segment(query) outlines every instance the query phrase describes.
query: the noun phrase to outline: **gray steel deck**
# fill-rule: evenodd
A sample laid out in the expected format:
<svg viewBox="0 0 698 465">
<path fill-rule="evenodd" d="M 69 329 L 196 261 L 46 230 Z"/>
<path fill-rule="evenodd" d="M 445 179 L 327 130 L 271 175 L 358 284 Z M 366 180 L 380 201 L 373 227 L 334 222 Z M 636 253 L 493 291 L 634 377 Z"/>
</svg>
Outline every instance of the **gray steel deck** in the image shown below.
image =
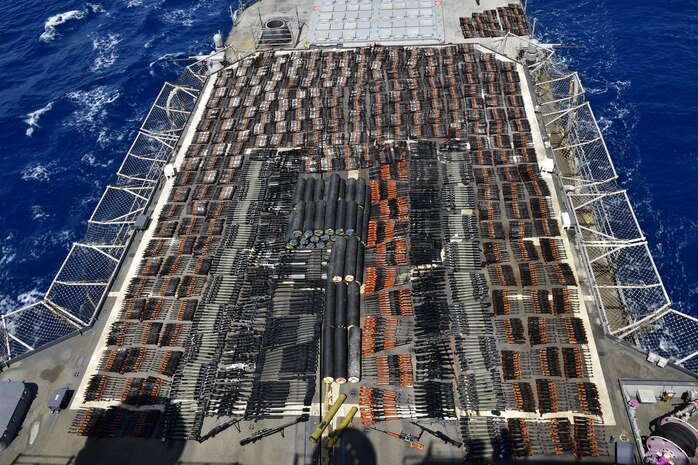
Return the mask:
<svg viewBox="0 0 698 465">
<path fill-rule="evenodd" d="M 281 418 L 263 418 L 258 421 L 242 421 L 202 443 L 194 441 L 145 439 L 126 437 L 118 438 L 88 439 L 68 432 L 75 427 L 76 410 L 87 407 L 102 408 L 111 406 L 136 411 L 165 409 L 162 401 L 152 406 L 125 405 L 121 400 L 122 382 L 135 376 L 149 376 L 162 380 L 171 391 L 163 391 L 165 397 L 171 394 L 175 402 L 183 407 L 180 422 L 182 435 L 193 434 L 192 417 L 205 414 L 199 433 L 203 434 L 244 412 L 249 392 L 240 393 L 238 406 L 227 410 L 223 416 L 217 417 L 222 405 L 200 403 L 199 369 L 210 363 L 217 364 L 218 369 L 210 374 L 217 380 L 218 391 L 225 390 L 225 372 L 220 361 L 221 354 L 215 350 L 219 341 L 224 341 L 228 350 L 237 335 L 233 328 L 218 324 L 216 318 L 237 282 L 251 284 L 251 278 L 230 271 L 241 253 L 262 249 L 260 243 L 250 245 L 243 241 L 226 243 L 227 234 L 233 226 L 246 226 L 264 227 L 264 222 L 258 219 L 248 220 L 247 213 L 253 211 L 259 198 L 254 196 L 257 188 L 261 190 L 269 187 L 263 182 L 269 175 L 259 175 L 257 180 L 244 185 L 234 180 L 218 181 L 223 175 L 224 167 L 203 167 L 217 158 L 215 145 L 227 145 L 226 161 L 238 156 L 245 162 L 233 170 L 250 169 L 252 165 L 263 172 L 263 161 L 250 161 L 251 149 L 273 148 L 269 156 L 278 148 L 311 147 L 322 147 L 326 150 L 311 154 L 305 153 L 296 165 L 281 166 L 278 170 L 321 171 L 329 164 L 349 161 L 355 165 L 338 166 L 338 171 L 369 176 L 370 169 L 360 167 L 363 162 L 376 162 L 362 157 L 361 152 L 344 158 L 331 155 L 327 147 L 348 145 L 344 143 L 332 143 L 339 134 L 355 132 L 363 139 L 355 145 L 371 147 L 375 139 L 370 136 L 370 129 L 384 131 L 379 138 L 384 141 L 415 139 L 446 140 L 435 133 L 420 137 L 412 137 L 412 131 L 437 131 L 426 124 L 405 123 L 404 133 L 408 137 L 401 137 L 400 126 L 383 127 L 374 117 L 382 115 L 372 113 L 371 105 L 376 97 L 388 92 L 388 88 L 370 93 L 362 100 L 367 122 L 363 129 L 353 132 L 350 112 L 352 101 L 347 88 L 336 106 L 337 125 L 332 128 L 318 129 L 311 125 L 305 127 L 301 144 L 285 131 L 255 131 L 253 126 L 263 118 L 258 114 L 251 116 L 250 133 L 245 139 L 240 136 L 243 131 L 224 127 L 226 118 L 212 111 L 216 109 L 249 110 L 254 105 L 244 103 L 244 96 L 235 104 L 224 89 L 244 88 L 249 92 L 251 86 L 258 86 L 261 93 L 266 85 L 272 83 L 271 73 L 260 73 L 257 83 L 236 81 L 235 71 L 245 66 L 256 71 L 258 64 L 253 60 L 243 61 L 232 67 L 228 77 L 221 79 L 226 73 L 211 78 L 202 91 L 200 99 L 181 140 L 181 147 L 173 162 L 180 173 L 191 173 L 192 181 L 173 180 L 165 183 L 150 213 L 153 219 L 149 228 L 137 237 L 128 254 L 128 258 L 112 288 L 101 316 L 94 327 L 81 336 L 64 341 L 15 364 L 0 374 L 1 379 L 20 379 L 38 386 L 38 394 L 18 438 L 0 456 L 2 463 L 25 464 L 33 463 L 50 464 L 214 464 L 233 463 L 256 464 L 281 462 L 292 463 L 328 463 L 330 458 L 325 450 L 313 446 L 307 439 L 311 431 L 319 422 L 319 415 L 327 409 L 328 401 L 340 392 L 346 393 L 350 398 L 337 416 L 341 419 L 351 405 L 362 406 L 358 395 L 361 387 L 396 389 L 413 398 L 415 392 L 411 387 L 377 386 L 374 376 L 368 376 L 358 385 L 317 386 L 312 402 L 304 407 L 295 401 L 288 401 L 280 412 Z M 534 238 L 535 224 L 532 218 L 520 215 L 519 206 L 510 201 L 489 199 L 480 188 L 484 188 L 485 184 L 472 181 L 468 183 L 459 181 L 449 188 L 465 191 L 467 183 L 476 195 L 471 204 L 455 212 L 445 213 L 453 216 L 478 215 L 478 228 L 488 226 L 490 220 L 502 222 L 506 235 L 502 238 L 479 238 L 478 246 L 483 242 L 498 243 L 506 254 L 506 258 L 489 263 L 481 270 L 468 266 L 459 271 L 481 273 L 488 285 L 488 290 L 511 291 L 510 304 L 518 310 L 509 315 L 499 315 L 483 319 L 482 324 L 491 324 L 494 330 L 491 336 L 496 339 L 498 350 L 512 350 L 529 360 L 537 347 L 531 347 L 530 333 L 523 344 L 508 339 L 510 320 L 518 318 L 525 322 L 532 318 L 542 318 L 557 329 L 550 333 L 553 340 L 541 346 L 576 348 L 589 356 L 587 375 L 573 381 L 593 382 L 598 386 L 603 417 L 591 414 L 585 416 L 604 421 L 606 436 L 619 437 L 623 434 L 632 435 L 625 411 L 623 398 L 616 381 L 620 378 L 661 379 L 688 381 L 696 379 L 691 373 L 669 365 L 665 369 L 647 362 L 643 353 L 620 342 L 605 336 L 599 312 L 595 305 L 585 268 L 582 262 L 572 233 L 563 230 L 558 234 L 541 233 Z M 309 63 L 299 61 L 305 59 L 327 59 L 328 55 L 334 53 L 340 58 L 344 52 L 359 52 L 366 49 L 362 46 L 377 39 L 389 45 L 406 40 L 416 44 L 443 43 L 480 43 L 491 45 L 491 39 L 464 39 L 458 18 L 470 16 L 474 12 L 506 5 L 503 1 L 481 2 L 487 4 L 480 7 L 472 0 L 460 5 L 437 2 L 417 12 L 420 21 L 429 18 L 434 22 L 421 30 L 416 38 L 401 30 L 403 17 L 396 10 L 409 9 L 409 5 L 392 2 L 389 9 L 387 3 L 373 2 L 372 18 L 383 18 L 376 21 L 370 19 L 367 38 L 346 32 L 354 30 L 345 14 L 354 3 L 336 1 L 313 5 L 306 1 L 297 0 L 278 2 L 262 0 L 244 12 L 229 37 L 228 57 L 231 61 L 255 51 L 255 28 L 268 19 L 281 18 L 291 22 L 298 20 L 294 31 L 298 49 L 307 50 L 301 53 L 288 51 L 258 55 L 268 60 L 268 67 L 280 66 L 287 72 L 290 68 L 289 63 Z M 207 246 L 209 251 L 201 254 L 198 258 L 217 257 L 210 273 L 200 275 L 208 284 L 191 285 L 191 293 L 174 296 L 164 295 L 162 277 L 149 279 L 145 273 L 153 256 L 147 249 L 160 240 L 164 246 L 162 258 L 179 256 L 180 238 L 177 234 L 171 237 L 164 235 L 162 227 L 172 220 L 195 216 L 196 199 L 184 195 L 184 200 L 177 200 L 177 189 L 183 186 L 198 190 L 214 184 L 217 188 L 235 184 L 236 192 L 229 198 L 220 197 L 221 217 L 227 218 L 224 229 L 216 235 L 200 231 L 193 235 L 212 238 Z M 507 166 L 517 168 L 542 163 L 549 154 L 544 142 L 547 138 L 544 127 L 536 114 L 537 97 L 524 66 L 494 53 L 486 47 L 476 46 L 469 51 L 478 58 L 473 69 L 463 75 L 470 76 L 478 82 L 488 73 L 502 77 L 508 72 L 519 77 L 520 87 L 510 95 L 522 97 L 520 103 L 473 106 L 462 97 L 456 99 L 466 108 L 483 112 L 500 109 L 507 114 L 507 118 L 486 117 L 481 120 L 487 128 L 497 128 L 502 121 L 527 120 L 532 130 L 488 130 L 470 141 L 493 140 L 502 135 L 525 134 L 530 137 L 526 146 L 534 158 L 522 161 L 512 148 L 494 147 L 513 157 L 511 162 L 501 164 L 470 160 L 466 165 L 473 175 L 476 170 L 493 174 L 491 185 L 500 193 L 521 181 L 507 179 L 501 168 Z M 420 440 L 426 446 L 424 452 L 419 452 L 396 439 L 361 426 L 359 415 L 354 419 L 355 428 L 347 432 L 335 451 L 334 463 L 388 464 L 393 463 L 451 463 L 463 461 L 465 451 L 446 444 L 425 433 Z M 562 257 L 553 263 L 570 265 L 576 277 L 574 285 L 564 285 L 555 281 L 555 271 L 551 264 L 539 262 L 535 273 L 540 281 L 529 285 L 523 284 L 519 263 L 525 263 L 517 254 L 519 238 L 512 238 L 511 232 L 519 221 L 523 221 L 522 230 L 529 228 L 531 232 L 522 239 L 532 241 L 534 249 L 541 254 L 539 237 L 556 238 Z M 125 310 L 130 301 L 140 298 L 160 298 L 169 302 L 191 299 L 199 300 L 196 319 L 192 322 L 178 319 L 175 306 L 167 307 L 162 316 L 139 321 L 125 316 Z M 425 420 L 424 425 L 443 432 L 454 439 L 463 440 L 458 423 L 478 417 L 485 421 L 498 416 L 484 408 L 480 411 L 469 411 L 463 408 L 457 390 L 460 376 L 476 372 L 461 367 L 454 356 L 455 377 L 448 381 L 454 388 L 456 403 L 455 418 L 439 419 L 434 423 Z M 531 306 L 530 290 L 550 290 L 563 287 L 573 291 L 575 308 L 569 315 L 542 315 Z M 567 401 L 558 413 L 523 412 L 517 409 L 515 399 L 504 398 L 505 408 L 501 408 L 501 418 L 518 418 L 529 421 L 533 428 L 538 428 L 541 419 L 560 418 L 571 419 L 576 416 L 584 416 L 572 395 L 566 395 Z M 106 361 L 110 355 L 125 347 L 143 348 L 154 357 L 146 368 L 124 373 L 109 372 Z M 182 337 L 171 347 L 159 347 L 141 340 L 145 323 L 179 324 Z M 550 195 L 521 194 L 527 202 L 535 198 L 547 198 L 551 219 L 558 220 L 564 208 L 562 188 L 549 173 L 536 174 L 540 186 L 547 186 Z M 201 338 L 199 343 L 204 350 L 187 357 L 175 375 L 164 374 L 155 369 L 163 363 L 164 352 L 185 352 L 193 347 L 188 338 L 199 334 Z M 283 434 L 276 434 L 244 447 L 238 442 L 265 428 L 272 428 L 288 423 L 304 409 L 310 413 L 310 421 L 289 426 Z M 48 397 L 55 387 L 67 387 L 76 390 L 70 410 L 51 415 L 47 407 Z M 566 332 L 558 326 L 563 319 L 572 316 L 579 318 L 586 331 L 589 341 L 582 344 L 563 340 Z M 99 400 L 83 402 L 90 382 L 97 373 L 116 382 L 112 391 L 103 393 Z M 573 382 L 561 376 L 545 376 L 534 366 L 518 381 L 535 385 L 537 379 L 553 380 L 561 386 L 574 386 Z M 126 340 L 111 346 L 104 355 L 106 341 L 116 321 L 133 323 L 126 331 Z M 414 417 L 377 423 L 378 428 L 395 432 L 419 432 L 409 421 Z M 303 265 L 313 270 L 307 276 L 297 281 L 308 285 L 318 280 L 323 255 L 319 253 Z M 547 454 L 544 444 L 532 444 L 538 453 L 531 459 L 542 463 L 574 460 L 568 456 L 557 457 Z M 515 286 L 498 281 L 498 273 L 503 265 L 510 265 L 514 271 Z M 194 276 L 195 257 L 186 255 L 185 271 L 171 276 Z M 378 87 L 391 79 L 382 72 L 364 83 L 367 90 L 372 85 Z M 417 366 L 413 345 L 407 345 L 380 354 L 409 354 Z M 487 205 L 497 217 L 485 221 L 476 207 L 476 201 Z M 205 302 L 206 286 L 218 279 L 220 290 L 211 299 Z M 368 292 L 364 289 L 363 316 L 378 315 L 366 302 Z M 308 94 L 300 106 L 309 110 L 318 107 L 313 101 L 314 96 Z M 428 87 L 428 77 L 421 69 L 417 77 L 420 89 Z M 331 97 L 333 82 L 327 79 L 327 85 L 319 91 L 323 98 Z M 340 13 L 344 13 L 342 30 L 338 31 L 330 26 Z M 469 241 L 455 240 L 442 231 L 443 244 L 461 244 Z M 459 162 L 446 162 L 443 153 L 439 152 L 439 161 L 458 171 Z M 318 315 L 314 309 L 306 309 L 302 315 L 315 322 Z M 449 342 L 455 349 L 459 342 L 453 333 L 445 331 Z M 291 278 L 282 276 L 277 283 L 278 289 L 292 282 Z M 464 139 L 475 134 L 469 126 L 460 129 Z M 335 31 L 337 37 L 324 34 L 323 21 L 329 21 L 329 31 Z M 387 69 L 389 64 L 388 52 L 381 59 L 381 66 L 376 69 Z M 328 47 L 319 52 L 314 45 L 343 44 L 341 48 Z M 584 460 L 600 462 L 610 462 L 612 455 Z M 437 45 L 438 54 L 444 53 L 457 49 Z M 378 269 L 385 266 L 374 261 L 367 261 L 367 265 Z M 205 179 L 216 169 L 216 181 L 210 182 Z M 437 60 L 435 64 L 444 71 L 449 64 Z M 423 60 L 436 49 L 423 49 Z M 445 89 L 444 94 L 435 100 L 448 102 L 447 94 Z M 496 95 L 503 100 L 508 92 L 500 91 Z M 505 381 L 506 391 L 510 395 L 511 382 Z M 456 88 L 445 82 L 442 89 Z M 521 117 L 508 117 L 516 112 L 521 112 Z M 513 71 L 507 71 L 503 63 L 508 63 Z M 137 293 L 135 282 L 143 284 Z M 322 78 L 318 75 L 313 82 L 320 83 Z M 429 102 L 424 99 L 419 102 L 426 107 Z M 195 159 L 199 160 L 200 165 L 192 166 Z M 216 198 L 205 198 L 214 204 Z M 436 77 L 447 79 L 445 73 Z M 215 141 L 218 136 L 229 138 Z M 307 288 L 308 295 L 316 291 Z M 466 85 L 459 81 L 460 89 Z M 385 15 L 392 7 L 393 13 Z M 481 420 L 472 420 L 474 425 Z M 264 318 L 275 318 L 270 314 Z M 249 71 L 250 78 L 255 71 Z"/>
</svg>

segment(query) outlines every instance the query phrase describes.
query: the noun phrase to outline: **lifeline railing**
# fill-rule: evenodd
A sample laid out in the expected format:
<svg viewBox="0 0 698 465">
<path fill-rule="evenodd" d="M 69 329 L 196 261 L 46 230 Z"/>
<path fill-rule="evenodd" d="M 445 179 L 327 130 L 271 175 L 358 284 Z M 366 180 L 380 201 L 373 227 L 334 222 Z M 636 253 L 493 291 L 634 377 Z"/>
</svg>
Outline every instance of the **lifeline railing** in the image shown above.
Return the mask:
<svg viewBox="0 0 698 465">
<path fill-rule="evenodd" d="M 556 172 L 565 192 L 565 201 L 575 223 L 574 227 L 584 262 L 591 280 L 590 284 L 607 333 L 633 343 L 643 349 L 655 353 L 692 371 L 698 371 L 698 319 L 672 309 L 671 303 L 625 189 L 618 182 L 618 176 L 600 129 L 585 95 L 584 88 L 577 73 L 570 71 L 552 49 L 531 40 L 509 34 L 490 46 L 495 50 L 519 61 L 534 58 L 528 62 L 528 70 L 534 81 L 537 100 L 536 113 L 544 122 L 548 137 L 546 144 L 554 156 Z"/>
<path fill-rule="evenodd" d="M 116 182 L 107 186 L 88 222 L 86 234 L 79 242 L 75 242 L 42 300 L 31 305 L 6 313 L 0 317 L 0 363 L 5 364 L 36 350 L 62 340 L 91 326 L 105 300 L 133 238 L 135 219 L 147 209 L 158 186 L 162 170 L 172 154 L 205 81 L 206 67 L 202 61 L 186 67 L 175 81 L 165 83 L 139 130 L 117 173 Z"/>
</svg>

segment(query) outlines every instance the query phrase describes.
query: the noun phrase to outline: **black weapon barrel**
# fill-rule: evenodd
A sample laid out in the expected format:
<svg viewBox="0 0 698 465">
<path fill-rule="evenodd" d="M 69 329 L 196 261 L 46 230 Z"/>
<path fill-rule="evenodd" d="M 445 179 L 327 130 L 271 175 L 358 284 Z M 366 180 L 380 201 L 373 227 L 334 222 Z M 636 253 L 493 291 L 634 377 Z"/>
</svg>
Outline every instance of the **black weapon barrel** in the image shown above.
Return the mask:
<svg viewBox="0 0 698 465">
<path fill-rule="evenodd" d="M 348 201 L 355 201 L 356 197 L 357 185 L 357 180 L 353 178 L 349 178 L 346 182 L 346 188 L 345 199 Z"/>
<path fill-rule="evenodd" d="M 356 202 L 350 199 L 347 203 L 345 221 L 344 225 L 345 231 L 345 235 L 351 236 L 356 233 L 356 220 L 358 207 Z"/>
<path fill-rule="evenodd" d="M 334 381 L 334 360 L 335 356 L 334 351 L 334 345 L 335 343 L 334 338 L 335 328 L 330 326 L 323 326 L 322 333 L 321 373 L 322 380 L 326 383 L 330 383 Z"/>
<path fill-rule="evenodd" d="M 325 229 L 325 234 L 332 236 L 335 234 L 335 222 L 337 205 L 339 193 L 339 189 L 341 178 L 336 172 L 330 178 L 329 185 L 327 189 L 328 193 L 326 199 L 327 206 L 326 206 Z"/>
<path fill-rule="evenodd" d="M 292 200 L 293 206 L 300 202 L 304 200 L 304 196 L 305 186 L 306 180 L 303 178 L 299 178 L 295 186 L 294 191 L 292 196 Z"/>
<path fill-rule="evenodd" d="M 324 232 L 325 225 L 326 207 L 326 202 L 321 199 L 315 202 L 316 207 L 315 208 L 314 231 L 314 235 L 320 237 Z"/>
<path fill-rule="evenodd" d="M 356 194 L 355 199 L 359 207 L 364 208 L 366 204 L 365 203 L 366 194 L 367 186 L 365 178 L 359 178 L 357 182 Z"/>
<path fill-rule="evenodd" d="M 347 381 L 347 336 L 348 336 L 346 328 L 335 328 L 334 340 L 335 344 L 334 349 L 334 378 L 335 382 L 342 384 Z"/>
<path fill-rule="evenodd" d="M 331 252 L 330 263 L 328 267 L 329 272 L 328 277 L 332 282 L 340 282 L 344 280 L 345 258 L 347 243 L 347 238 L 343 237 L 338 237 Z"/>
<path fill-rule="evenodd" d="M 314 201 L 310 201 L 305 204 L 305 212 L 303 224 L 303 236 L 307 238 L 313 235 L 314 227 L 313 229 L 313 224 L 315 217 L 316 209 L 316 205 Z"/>
<path fill-rule="evenodd" d="M 348 328 L 360 326 L 360 285 L 354 282 L 347 285 L 347 304 L 346 308 L 347 314 L 347 326 Z"/>
<path fill-rule="evenodd" d="M 307 203 L 313 201 L 314 197 L 314 193 L 316 181 L 314 177 L 310 177 L 306 179 L 304 193 L 304 198 L 303 200 Z"/>
<path fill-rule="evenodd" d="M 335 235 L 341 236 L 345 234 L 345 227 L 347 206 L 347 202 L 343 200 L 339 200 L 337 203 L 337 209 L 335 219 Z"/>
<path fill-rule="evenodd" d="M 347 325 L 347 286 L 343 283 L 339 283 L 336 290 L 336 294 L 335 317 L 335 327 L 339 329 L 346 329 Z"/>
<path fill-rule="evenodd" d="M 347 373 L 348 375 L 347 380 L 351 383 L 356 383 L 360 381 L 361 375 L 361 370 L 362 330 L 357 326 L 351 326 L 348 331 L 348 368 Z"/>
<path fill-rule="evenodd" d="M 305 212 L 305 203 L 301 201 L 295 205 L 294 209 L 296 213 L 292 227 L 292 235 L 296 238 L 302 237 L 303 231 L 303 227 Z"/>
<path fill-rule="evenodd" d="M 325 183 L 324 179 L 320 178 L 316 180 L 314 188 L 314 195 L 313 200 L 316 202 L 324 199 L 324 193 Z"/>
</svg>

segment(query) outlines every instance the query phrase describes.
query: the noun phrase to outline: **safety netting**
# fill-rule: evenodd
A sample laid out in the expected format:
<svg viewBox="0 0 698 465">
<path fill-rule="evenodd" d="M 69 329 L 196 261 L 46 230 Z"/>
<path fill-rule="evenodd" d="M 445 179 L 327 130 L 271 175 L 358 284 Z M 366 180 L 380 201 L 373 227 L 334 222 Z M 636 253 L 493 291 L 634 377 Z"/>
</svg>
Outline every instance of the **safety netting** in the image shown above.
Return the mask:
<svg viewBox="0 0 698 465">
<path fill-rule="evenodd" d="M 51 343 L 92 324 L 100 308 L 133 236 L 135 221 L 146 209 L 156 188 L 165 164 L 169 161 L 205 81 L 207 68 L 204 63 L 198 62 L 187 67 L 177 80 L 165 84 L 155 100 L 117 173 L 116 182 L 107 187 L 88 222 L 86 234 L 81 241 L 74 244 L 42 301 L 2 315 L 0 331 L 4 342 L 0 357 L 0 362 L 5 362 Z"/>
<path fill-rule="evenodd" d="M 559 177 L 563 184 L 575 228 L 596 300 L 602 315 L 607 332 L 634 343 L 644 350 L 658 354 L 691 370 L 698 371 L 698 341 L 695 337 L 698 326 L 698 320 L 669 308 L 671 304 L 643 233 L 626 192 L 617 182 L 618 177 L 600 129 L 589 104 L 585 98 L 584 89 L 577 73 L 570 72 L 562 61 L 551 50 L 518 38 L 521 48 L 538 47 L 536 63 L 530 65 L 529 69 L 535 80 L 540 113 L 545 124 Z"/>
</svg>

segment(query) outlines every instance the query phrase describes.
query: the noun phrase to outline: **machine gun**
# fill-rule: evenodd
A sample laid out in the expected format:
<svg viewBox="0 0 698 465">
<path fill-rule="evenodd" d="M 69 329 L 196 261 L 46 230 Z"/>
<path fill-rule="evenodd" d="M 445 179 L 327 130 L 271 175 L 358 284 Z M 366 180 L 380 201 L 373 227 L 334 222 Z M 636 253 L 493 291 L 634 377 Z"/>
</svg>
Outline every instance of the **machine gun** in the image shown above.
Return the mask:
<svg viewBox="0 0 698 465">
<path fill-rule="evenodd" d="M 293 421 L 277 427 L 273 428 L 266 428 L 259 431 L 251 436 L 240 441 L 240 445 L 244 446 L 248 444 L 253 443 L 264 438 L 272 435 L 277 433 L 281 433 L 283 437 L 283 431 L 287 428 L 296 424 L 307 421 L 309 419 L 307 415 L 302 415 Z"/>
<path fill-rule="evenodd" d="M 236 426 L 239 432 L 240 430 L 238 424 L 243 418 L 235 418 L 233 419 L 213 428 L 212 430 L 202 436 L 198 436 L 195 438 L 200 444 L 207 440 L 215 436 L 219 433 L 223 431 L 232 426 Z"/>
<path fill-rule="evenodd" d="M 423 426 L 415 422 L 410 422 L 414 425 L 421 429 L 423 431 L 420 434 L 418 439 L 420 439 L 423 433 L 426 432 L 437 438 L 441 439 L 445 443 L 450 444 L 458 448 L 462 448 L 462 442 L 460 442 L 451 438 L 440 431 L 436 431 Z"/>
<path fill-rule="evenodd" d="M 419 441 L 421 435 L 419 436 L 414 435 L 403 432 L 398 433 L 377 429 L 379 428 L 371 427 L 375 430 L 401 440 L 407 442 L 411 448 L 414 448 L 422 452 L 425 446 L 421 443 Z"/>
</svg>

